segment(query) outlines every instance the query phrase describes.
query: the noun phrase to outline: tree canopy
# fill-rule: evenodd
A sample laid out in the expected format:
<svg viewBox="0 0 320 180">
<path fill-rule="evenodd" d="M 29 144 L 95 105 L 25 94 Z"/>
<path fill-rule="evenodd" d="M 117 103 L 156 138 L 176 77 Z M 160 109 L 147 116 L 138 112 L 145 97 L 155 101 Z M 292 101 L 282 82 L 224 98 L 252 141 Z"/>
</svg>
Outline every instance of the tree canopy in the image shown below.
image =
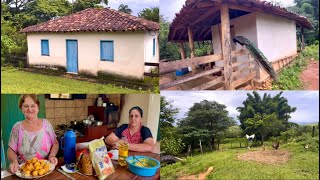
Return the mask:
<svg viewBox="0 0 320 180">
<path fill-rule="evenodd" d="M 204 139 L 209 139 L 214 148 L 215 141 L 221 134 L 221 132 L 225 131 L 229 127 L 235 125 L 236 123 L 233 118 L 229 117 L 228 112 L 225 105 L 219 104 L 218 102 L 214 101 L 203 100 L 202 102 L 196 103 L 191 107 L 187 113 L 187 117 L 179 122 L 179 126 L 183 131 L 183 129 L 187 131 L 182 133 L 186 136 L 191 136 L 194 138 L 198 138 L 200 137 Z"/>
<path fill-rule="evenodd" d="M 145 8 L 141 11 L 138 13 L 138 17 L 146 19 L 151 21 L 158 22 L 159 22 L 159 7 L 154 7 L 150 8 Z"/>
<path fill-rule="evenodd" d="M 129 5 L 121 4 L 120 4 L 118 8 L 118 11 L 123 12 L 129 14 L 133 13 L 132 12 L 132 10 L 127 6 Z"/>
<path fill-rule="evenodd" d="M 306 30 L 305 33 L 305 41 L 307 45 L 314 44 L 318 42 L 319 40 L 319 0 L 294 0 L 294 3 L 296 3 L 296 5 L 291 7 L 288 7 L 289 10 L 297 13 L 300 15 L 307 17 L 310 22 L 312 23 L 313 27 L 313 29 L 311 30 Z M 301 33 L 300 29 L 297 33 L 300 34 L 302 34 Z"/>
<path fill-rule="evenodd" d="M 246 134 L 256 134 L 257 138 L 261 139 L 262 141 L 272 135 L 280 135 L 280 133 L 287 130 L 291 125 L 288 121 L 291 117 L 290 114 L 296 111 L 296 107 L 292 107 L 288 104 L 288 100 L 282 96 L 282 91 L 273 97 L 269 94 L 265 93 L 262 98 L 255 90 L 252 94 L 248 93 L 247 95 L 247 99 L 243 102 L 243 106 L 237 107 L 237 110 L 241 113 L 238 117 L 241 124 L 240 126 Z"/>
</svg>

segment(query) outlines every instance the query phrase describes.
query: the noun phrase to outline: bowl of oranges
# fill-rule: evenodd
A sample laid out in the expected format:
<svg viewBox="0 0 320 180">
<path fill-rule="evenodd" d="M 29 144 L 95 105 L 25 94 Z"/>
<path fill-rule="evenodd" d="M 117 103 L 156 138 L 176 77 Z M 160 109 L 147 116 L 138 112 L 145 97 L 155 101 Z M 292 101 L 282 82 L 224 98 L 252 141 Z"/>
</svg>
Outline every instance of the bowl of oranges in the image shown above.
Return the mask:
<svg viewBox="0 0 320 180">
<path fill-rule="evenodd" d="M 38 178 L 45 176 L 49 174 L 54 170 L 55 166 L 55 165 L 51 163 L 47 160 L 40 160 L 36 158 L 33 158 L 20 165 L 18 170 L 15 174 L 19 177 L 27 179 L 31 179 Z"/>
</svg>

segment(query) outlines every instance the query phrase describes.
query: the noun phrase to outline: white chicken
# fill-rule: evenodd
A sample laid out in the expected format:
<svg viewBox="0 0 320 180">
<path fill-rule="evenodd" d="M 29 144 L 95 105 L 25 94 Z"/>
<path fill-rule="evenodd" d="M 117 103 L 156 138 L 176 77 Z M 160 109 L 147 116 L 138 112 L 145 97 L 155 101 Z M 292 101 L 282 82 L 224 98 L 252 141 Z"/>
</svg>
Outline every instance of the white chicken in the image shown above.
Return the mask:
<svg viewBox="0 0 320 180">
<path fill-rule="evenodd" d="M 253 134 L 250 136 L 246 134 L 246 138 L 249 140 L 253 140 L 255 136 L 255 134 Z"/>
</svg>

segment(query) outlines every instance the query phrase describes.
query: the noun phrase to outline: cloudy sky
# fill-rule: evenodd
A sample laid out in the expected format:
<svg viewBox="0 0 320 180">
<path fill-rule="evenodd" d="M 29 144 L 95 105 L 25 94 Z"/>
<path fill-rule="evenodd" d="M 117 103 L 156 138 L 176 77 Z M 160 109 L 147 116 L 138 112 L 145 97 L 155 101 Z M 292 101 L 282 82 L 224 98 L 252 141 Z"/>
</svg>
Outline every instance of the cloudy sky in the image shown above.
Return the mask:
<svg viewBox="0 0 320 180">
<path fill-rule="evenodd" d="M 163 15 L 165 19 L 166 17 L 168 21 L 171 22 L 175 16 L 175 13 L 178 13 L 182 7 L 185 3 L 186 0 L 159 0 L 160 2 L 160 15 Z M 276 0 L 280 2 L 285 6 L 289 6 L 294 5 L 294 0 Z M 271 0 L 266 0 L 269 1 L 273 1 Z"/>
<path fill-rule="evenodd" d="M 159 0 L 108 0 L 108 7 L 112 8 L 113 9 L 117 10 L 120 4 L 123 4 L 128 5 L 129 8 L 133 11 L 132 14 L 133 15 L 137 16 L 138 12 L 139 12 L 145 8 L 158 7 L 159 7 Z"/>
<path fill-rule="evenodd" d="M 242 106 L 242 102 L 247 98 L 247 94 L 248 92 L 252 93 L 252 91 L 161 91 L 161 96 L 165 96 L 167 100 L 173 100 L 173 106 L 179 109 L 179 113 L 177 116 L 178 120 L 184 117 L 188 110 L 195 102 L 199 102 L 206 99 L 212 101 L 214 100 L 221 104 L 226 105 L 230 116 L 235 118 L 240 114 L 236 109 L 236 107 Z M 301 124 L 317 123 L 319 120 L 319 91 L 284 91 L 282 95 L 288 99 L 288 104 L 293 107 L 297 108 L 296 112 L 292 113 L 289 121 Z M 262 97 L 264 93 L 270 94 L 273 96 L 279 93 L 279 91 L 257 91 Z"/>
</svg>

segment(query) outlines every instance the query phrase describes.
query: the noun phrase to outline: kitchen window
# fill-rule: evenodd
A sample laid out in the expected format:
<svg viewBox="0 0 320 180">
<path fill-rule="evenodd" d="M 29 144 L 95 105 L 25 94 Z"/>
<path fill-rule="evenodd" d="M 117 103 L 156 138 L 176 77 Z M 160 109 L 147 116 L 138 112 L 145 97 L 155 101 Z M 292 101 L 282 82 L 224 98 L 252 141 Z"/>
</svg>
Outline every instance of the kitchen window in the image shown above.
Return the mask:
<svg viewBox="0 0 320 180">
<path fill-rule="evenodd" d="M 113 63 L 114 59 L 114 45 L 113 41 L 100 41 L 100 57 L 101 61 L 112 61 Z"/>
<path fill-rule="evenodd" d="M 44 56 L 49 56 L 49 41 L 47 40 L 41 40 L 41 55 Z"/>
</svg>

